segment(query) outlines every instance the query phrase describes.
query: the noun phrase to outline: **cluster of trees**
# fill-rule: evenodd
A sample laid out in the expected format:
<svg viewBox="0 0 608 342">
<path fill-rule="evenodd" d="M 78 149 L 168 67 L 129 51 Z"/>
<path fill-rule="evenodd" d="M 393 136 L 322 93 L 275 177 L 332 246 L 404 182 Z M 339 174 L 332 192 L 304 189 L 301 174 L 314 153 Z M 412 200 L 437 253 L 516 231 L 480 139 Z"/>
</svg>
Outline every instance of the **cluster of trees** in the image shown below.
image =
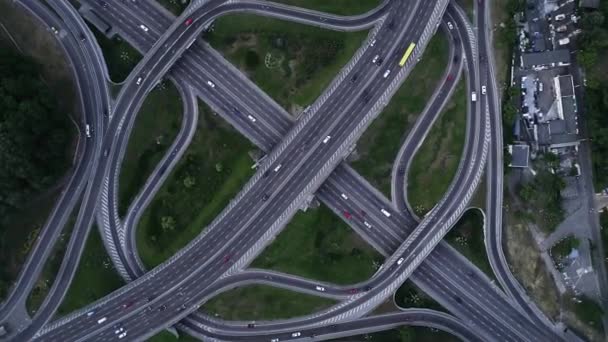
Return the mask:
<svg viewBox="0 0 608 342">
<path fill-rule="evenodd" d="M 577 62 L 585 69 L 587 81 L 585 105 L 588 118 L 588 123 L 593 154 L 594 180 L 598 189 L 605 188 L 608 184 L 608 115 L 605 115 L 608 111 L 608 65 L 604 62 L 608 56 L 608 2 L 602 1 L 599 10 L 591 11 L 582 13 L 582 27 L 583 31 L 579 39 L 579 50 L 577 54 Z"/>
<path fill-rule="evenodd" d="M 522 185 L 519 190 L 519 194 L 520 198 L 530 204 L 534 211 L 534 215 L 538 218 L 536 221 L 540 228 L 549 233 L 555 230 L 558 224 L 564 220 L 564 212 L 561 206 L 561 191 L 565 186 L 563 179 L 559 176 L 550 172 L 542 168 L 531 182 Z"/>
<path fill-rule="evenodd" d="M 50 93 L 49 88 L 40 76 L 41 68 L 33 59 L 20 55 L 9 49 L 0 49 L 0 218 L 22 206 L 24 202 L 52 185 L 64 171 L 67 164 L 67 148 L 70 141 L 70 125 L 68 117 L 58 109 L 56 98 Z"/>
</svg>

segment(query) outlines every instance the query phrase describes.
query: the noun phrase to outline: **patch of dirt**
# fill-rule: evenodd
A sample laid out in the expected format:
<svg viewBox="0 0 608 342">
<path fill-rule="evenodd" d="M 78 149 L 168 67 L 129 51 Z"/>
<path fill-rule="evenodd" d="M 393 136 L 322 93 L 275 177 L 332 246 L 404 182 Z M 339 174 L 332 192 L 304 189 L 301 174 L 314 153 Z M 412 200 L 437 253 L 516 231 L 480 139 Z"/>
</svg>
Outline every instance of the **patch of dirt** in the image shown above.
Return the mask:
<svg viewBox="0 0 608 342">
<path fill-rule="evenodd" d="M 258 37 L 256 34 L 250 33 L 245 33 L 238 35 L 238 36 L 236 40 L 230 47 L 227 51 L 229 53 L 233 53 L 243 47 L 250 48 L 257 46 L 258 41 Z"/>
<path fill-rule="evenodd" d="M 550 275 L 545 268 L 539 252 L 532 235 L 525 224 L 521 223 L 513 223 L 505 225 L 506 251 L 507 257 L 512 271 L 531 297 L 548 316 L 555 320 L 559 313 L 559 295 L 557 290 Z M 511 220 L 510 216 L 507 220 Z"/>
</svg>

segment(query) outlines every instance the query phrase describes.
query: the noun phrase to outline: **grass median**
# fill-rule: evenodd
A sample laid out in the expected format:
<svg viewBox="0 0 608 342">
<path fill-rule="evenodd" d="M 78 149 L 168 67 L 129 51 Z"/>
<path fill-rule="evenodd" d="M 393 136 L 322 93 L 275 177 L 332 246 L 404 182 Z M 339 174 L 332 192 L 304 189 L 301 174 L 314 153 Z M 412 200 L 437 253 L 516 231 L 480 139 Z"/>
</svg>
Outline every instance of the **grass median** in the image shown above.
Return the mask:
<svg viewBox="0 0 608 342">
<path fill-rule="evenodd" d="M 413 159 L 408 176 L 407 195 L 411 205 L 417 215 L 423 215 L 433 208 L 444 195 L 456 173 L 464 146 L 466 131 L 466 121 L 467 99 L 465 82 L 463 78 L 456 88 L 451 99 L 434 125 Z"/>
<path fill-rule="evenodd" d="M 137 232 L 137 243 L 141 258 L 147 267 L 153 267 L 163 262 L 197 236 L 227 205 L 253 173 L 251 166 L 253 162 L 247 153 L 254 148 L 247 140 L 215 114 L 206 106 L 199 106 L 199 118 L 196 132 L 190 145 L 142 217 Z"/>
<path fill-rule="evenodd" d="M 328 307 L 335 303 L 335 301 L 328 299 L 267 286 L 253 285 L 234 289 L 219 295 L 215 297 L 204 305 L 202 310 L 208 314 L 216 317 L 228 320 L 261 320 L 286 319 L 300 316 L 312 313 Z"/>
<path fill-rule="evenodd" d="M 357 144 L 358 160 L 353 162 L 352 166 L 385 195 L 390 198 L 391 194 L 391 174 L 392 166 L 402 143 L 416 120 L 421 113 L 443 74 L 447 63 L 448 49 L 448 43 L 444 35 L 440 33 L 432 38 L 421 59 L 381 114 L 365 132 Z"/>
<path fill-rule="evenodd" d="M 366 32 L 345 33 L 321 29 L 316 27 L 282 21 L 275 19 L 243 14 L 223 17 L 215 22 L 213 31 L 206 34 L 206 38 L 214 48 L 218 49 L 226 58 L 243 72 L 266 93 L 291 113 L 296 113 L 315 100 L 330 83 L 339 71 L 350 59 L 366 37 Z"/>
</svg>

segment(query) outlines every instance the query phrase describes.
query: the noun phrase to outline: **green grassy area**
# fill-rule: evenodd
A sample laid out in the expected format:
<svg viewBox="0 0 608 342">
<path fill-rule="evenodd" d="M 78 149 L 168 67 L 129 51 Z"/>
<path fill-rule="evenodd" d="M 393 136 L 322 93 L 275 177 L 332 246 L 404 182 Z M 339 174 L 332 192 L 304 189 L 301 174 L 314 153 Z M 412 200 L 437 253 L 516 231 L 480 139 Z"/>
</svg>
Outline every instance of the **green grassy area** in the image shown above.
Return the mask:
<svg viewBox="0 0 608 342">
<path fill-rule="evenodd" d="M 370 10 L 380 5 L 381 1 L 379 0 L 334 0 L 330 1 L 324 0 L 273 0 L 274 2 L 306 8 L 331 13 L 343 15 L 352 15 L 361 14 Z"/>
<path fill-rule="evenodd" d="M 418 215 L 422 215 L 429 211 L 443 197 L 457 170 L 464 145 L 466 132 L 466 121 L 467 99 L 465 80 L 461 80 L 455 90 L 451 99 L 434 125 L 413 159 L 408 178 L 408 189 L 407 193 L 411 206 Z"/>
<path fill-rule="evenodd" d="M 324 30 L 319 28 L 251 15 L 232 15 L 216 20 L 214 31 L 206 33 L 206 39 L 230 61 L 240 69 L 264 91 L 289 111 L 293 112 L 313 102 L 329 84 L 338 72 L 360 46 L 366 36 L 366 32 L 346 33 Z"/>
<path fill-rule="evenodd" d="M 81 308 L 101 298 L 124 285 L 124 283 L 114 268 L 109 256 L 107 254 L 97 227 L 93 226 L 86 243 L 77 271 L 66 295 L 58 310 L 58 315 L 64 315 Z"/>
<path fill-rule="evenodd" d="M 478 267 L 489 277 L 493 279 L 494 275 L 489 262 L 485 247 L 483 224 L 483 217 L 481 212 L 477 209 L 470 209 L 465 212 L 457 223 L 449 232 L 446 237 L 447 241 L 456 249 L 474 264 Z"/>
<path fill-rule="evenodd" d="M 604 313 L 600 305 L 594 300 L 583 295 L 578 297 L 577 296 L 578 301 L 567 300 L 566 303 L 567 308 L 575 314 L 578 319 L 588 326 L 595 330 L 599 332 L 603 332 L 602 317 Z"/>
<path fill-rule="evenodd" d="M 348 339 L 342 338 L 329 340 L 329 341 L 340 342 L 365 342 L 369 341 L 382 342 L 457 342 L 461 340 L 446 332 L 432 328 L 412 326 L 404 326 L 400 328 L 375 333 L 348 337 Z"/>
<path fill-rule="evenodd" d="M 111 80 L 119 83 L 125 80 L 133 68 L 135 67 L 142 57 L 141 54 L 121 38 L 117 36 L 113 39 L 109 39 L 93 26 L 89 25 L 96 38 L 99 45 L 103 53 Z"/>
<path fill-rule="evenodd" d="M 306 212 L 298 212 L 287 226 L 253 263 L 252 267 L 271 269 L 318 280 L 341 284 L 350 284 L 362 281 L 369 278 L 383 261 L 383 257 L 365 242 L 345 223 L 325 206 L 321 205 L 318 209 L 310 209 Z"/>
<path fill-rule="evenodd" d="M 171 82 L 164 82 L 161 87 L 155 88 L 147 97 L 136 119 L 121 168 L 119 187 L 119 214 L 124 215 L 134 197 L 145 183 L 149 175 L 160 161 L 175 138 L 180 128 L 183 110 L 182 102 L 178 92 Z"/>
<path fill-rule="evenodd" d="M 441 311 L 446 311 L 443 307 L 432 298 L 422 291 L 415 285 L 409 279 L 401 285 L 395 294 L 394 300 L 396 305 L 402 308 L 427 308 L 436 310 Z"/>
<path fill-rule="evenodd" d="M 474 14 L 475 0 L 457 0 L 456 2 L 463 8 L 469 17 L 469 19 L 473 25 L 475 25 L 474 18 Z"/>
<path fill-rule="evenodd" d="M 219 295 L 203 305 L 202 310 L 211 315 L 228 320 L 261 320 L 284 319 L 310 314 L 335 304 L 333 300 L 318 297 L 267 286 L 260 286 L 256 285 L 234 289 Z"/>
<path fill-rule="evenodd" d="M 378 118 L 369 127 L 357 143 L 357 149 L 360 159 L 352 163 L 353 167 L 358 171 L 379 190 L 390 198 L 392 164 L 407 133 L 424 108 L 444 72 L 448 62 L 448 43 L 445 35 L 439 33 L 434 36 L 427 47 L 422 58 Z"/>
<path fill-rule="evenodd" d="M 253 149 L 252 145 L 206 106 L 199 106 L 199 118 L 195 135 L 189 147 L 142 217 L 137 232 L 137 242 L 141 257 L 146 266 L 151 267 L 158 265 L 184 246 L 201 232 L 227 205 L 253 173 L 251 169 L 252 161 L 247 152 Z"/>
<path fill-rule="evenodd" d="M 572 235 L 568 235 L 568 236 L 564 238 L 551 247 L 550 254 L 556 266 L 561 271 L 565 265 L 562 264 L 562 262 L 572 251 L 578 247 L 580 243 L 579 239 Z"/>
</svg>

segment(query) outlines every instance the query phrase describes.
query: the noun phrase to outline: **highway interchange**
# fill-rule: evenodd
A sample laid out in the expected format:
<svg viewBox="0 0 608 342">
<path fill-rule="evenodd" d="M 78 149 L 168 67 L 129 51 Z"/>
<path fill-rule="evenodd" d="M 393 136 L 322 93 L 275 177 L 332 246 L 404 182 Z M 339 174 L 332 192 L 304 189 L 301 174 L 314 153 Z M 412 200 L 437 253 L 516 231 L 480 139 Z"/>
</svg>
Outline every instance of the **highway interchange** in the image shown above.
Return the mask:
<svg viewBox="0 0 608 342">
<path fill-rule="evenodd" d="M 115 340 L 113 328 L 118 321 L 129 330 L 128 340 L 141 340 L 179 321 L 178 327 L 198 337 L 223 340 L 322 339 L 390 328 L 400 324 L 417 324 L 443 328 L 467 340 L 517 340 L 552 341 L 566 337 L 532 305 L 508 270 L 500 245 L 500 220 L 486 227 L 489 253 L 499 282 L 507 289 L 508 297 L 462 256 L 440 240 L 459 217 L 480 180 L 488 156 L 488 170 L 502 175 L 498 97 L 492 68 L 486 34 L 476 37 L 462 10 L 446 1 L 386 1 L 377 9 L 365 15 L 345 18 L 263 2 L 220 1 L 194 2 L 179 19 L 172 18 L 153 1 L 140 0 L 136 4 L 120 1 L 84 1 L 120 30 L 123 37 L 146 55 L 132 72 L 111 107 L 107 89 L 105 63 L 90 31 L 67 1 L 48 2 L 55 15 L 35 0 L 24 0 L 20 3 L 44 22 L 69 32 L 61 39 L 64 46 L 85 46 L 81 51 L 66 51 L 67 55 L 85 59 L 86 63 L 72 61 L 72 66 L 89 65 L 73 72 L 86 78 L 79 82 L 86 121 L 94 127 L 94 137 L 80 159 L 73 181 L 81 186 L 67 189 L 42 233 L 49 236 L 38 241 L 0 315 L 3 320 L 24 301 L 41 268 L 37 262 L 51 251 L 39 241 L 54 242 L 71 211 L 66 205 L 75 205 L 85 183 L 89 181 L 66 256 L 49 297 L 27 327 L 16 334 L 17 340 Z M 408 166 L 417 147 L 413 142 L 421 141 L 448 98 L 464 65 L 469 92 L 478 90 L 480 84 L 490 84 L 488 95 L 475 102 L 469 101 L 466 145 L 457 176 L 441 203 L 419 223 L 408 209 L 404 194 L 393 193 L 395 207 L 342 160 L 408 74 L 442 17 L 456 26 L 454 34 L 444 23 L 444 29 L 451 37 L 451 55 L 467 56 L 450 65 L 444 80 L 405 143 L 393 173 L 393 184 L 405 181 L 400 169 Z M 366 213 L 365 218 L 346 222 L 388 258 L 382 270 L 366 282 L 347 287 L 324 284 L 326 295 L 343 301 L 338 305 L 310 316 L 278 322 L 259 322 L 253 332 L 245 322 L 222 322 L 201 314 L 188 315 L 214 295 L 238 285 L 257 282 L 312 293 L 318 282 L 270 272 L 243 270 L 313 194 L 336 212 Z M 197 239 L 164 264 L 146 273 L 138 259 L 133 236 L 138 218 L 189 143 L 197 118 L 195 93 L 267 154 L 256 173 L 230 205 Z M 375 47 L 363 46 L 325 92 L 295 123 L 280 107 L 202 42 L 191 45 L 213 17 L 243 11 L 340 30 L 359 30 L 373 27 Z M 122 224 L 118 218 L 116 193 L 120 166 L 135 118 L 147 94 L 166 74 L 176 84 L 184 103 L 184 121 L 178 137 L 135 200 Z M 113 261 L 129 284 L 91 306 L 48 324 L 63 297 L 77 266 L 89 230 L 95 216 Z M 408 277 L 458 318 L 415 308 L 399 314 L 361 318 L 390 295 Z M 409 42 L 417 42 L 416 52 L 401 71 L 396 65 Z M 486 176 L 497 181 L 487 194 L 502 192 L 501 177 Z M 131 17 L 147 24 L 150 35 L 142 35 Z M 490 203 L 488 216 L 499 215 L 501 206 L 499 201 Z M 385 56 L 380 68 L 369 62 L 376 53 Z M 120 306 L 131 299 L 137 304 L 126 312 Z M 478 20 L 482 23 L 489 10 L 482 7 Z M 221 262 L 226 254 L 233 255 L 234 264 Z M 394 70 L 388 77 L 381 77 L 387 65 Z M 381 214 L 379 208 L 390 210 L 391 218 Z M 194 18 L 193 25 L 184 25 L 185 18 Z M 108 319 L 103 325 L 95 322 L 102 316 Z M 245 115 L 256 115 L 255 124 Z M 166 310 L 146 310 L 163 306 Z M 209 79 L 216 85 L 208 88 Z"/>
</svg>

